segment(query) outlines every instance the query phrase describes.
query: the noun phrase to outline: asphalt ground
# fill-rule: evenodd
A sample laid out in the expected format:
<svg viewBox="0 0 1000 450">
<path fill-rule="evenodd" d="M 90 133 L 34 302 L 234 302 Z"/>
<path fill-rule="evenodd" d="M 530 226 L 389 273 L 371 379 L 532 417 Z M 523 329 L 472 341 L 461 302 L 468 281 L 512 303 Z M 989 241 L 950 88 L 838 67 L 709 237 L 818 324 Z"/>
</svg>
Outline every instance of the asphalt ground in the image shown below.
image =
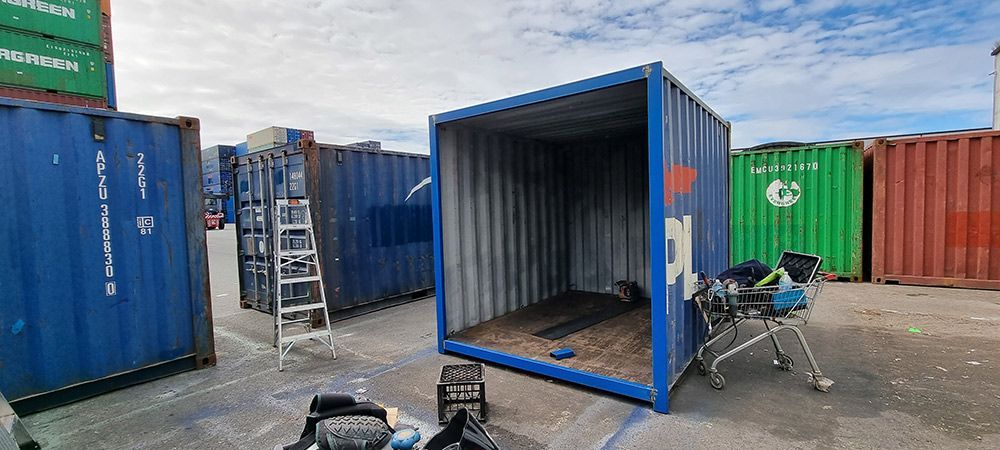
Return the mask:
<svg viewBox="0 0 1000 450">
<path fill-rule="evenodd" d="M 773 349 L 766 340 L 718 366 L 728 382 L 720 392 L 692 370 L 671 394 L 671 415 L 656 414 L 646 404 L 492 365 L 486 368 L 490 417 L 486 427 L 505 449 L 567 448 L 845 448 L 1000 448 L 1000 292 L 848 283 L 828 283 L 804 332 L 824 374 L 835 381 L 830 393 L 815 391 L 808 382 L 806 358 L 790 333 L 781 339 L 797 366 L 789 373 L 773 366 Z M 401 422 L 418 426 L 426 436 L 437 430 L 435 384 L 441 365 L 464 360 L 436 353 L 434 299 L 427 299 L 335 323 L 338 359 L 333 361 L 321 345 L 308 343 L 290 352 L 285 371 L 278 373 L 276 351 L 271 345 L 271 316 L 239 307 L 234 231 L 228 229 L 208 233 L 218 365 L 138 385 L 25 417 L 27 427 L 45 448 L 270 448 L 297 438 L 312 394 L 335 391 L 360 394 L 399 410 Z M 764 329 L 756 324 L 740 328 L 740 341 Z"/>
</svg>

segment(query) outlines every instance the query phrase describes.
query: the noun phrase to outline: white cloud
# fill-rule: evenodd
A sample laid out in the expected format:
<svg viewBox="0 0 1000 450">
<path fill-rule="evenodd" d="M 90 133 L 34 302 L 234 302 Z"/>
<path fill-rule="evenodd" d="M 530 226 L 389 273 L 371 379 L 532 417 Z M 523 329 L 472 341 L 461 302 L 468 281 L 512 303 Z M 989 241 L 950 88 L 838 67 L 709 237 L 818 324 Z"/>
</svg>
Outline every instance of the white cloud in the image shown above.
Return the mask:
<svg viewBox="0 0 1000 450">
<path fill-rule="evenodd" d="M 658 60 L 721 114 L 734 120 L 734 146 L 751 145 L 770 139 L 817 140 L 860 132 L 893 133 L 914 125 L 912 118 L 966 114 L 983 119 L 967 127 L 988 125 L 990 108 L 989 45 L 995 38 L 998 8 L 986 5 L 975 14 L 958 17 L 955 6 L 933 12 L 898 4 L 881 11 L 865 1 L 850 17 L 828 18 L 821 15 L 844 4 L 819 0 L 795 7 L 778 0 L 753 5 L 741 0 L 718 2 L 682 1 L 490 2 L 468 1 L 434 2 L 279 0 L 258 1 L 132 0 L 113 2 L 119 104 L 124 110 L 172 116 L 181 114 L 201 117 L 203 144 L 239 142 L 246 133 L 272 125 L 315 129 L 319 140 L 340 143 L 366 139 L 382 140 L 386 148 L 426 152 L 427 115 Z M 858 121 L 858 116 L 909 117 L 909 119 Z"/>
<path fill-rule="evenodd" d="M 764 0 L 758 3 L 758 8 L 765 12 L 769 12 L 781 10 L 785 9 L 794 5 L 794 0 Z"/>
</svg>

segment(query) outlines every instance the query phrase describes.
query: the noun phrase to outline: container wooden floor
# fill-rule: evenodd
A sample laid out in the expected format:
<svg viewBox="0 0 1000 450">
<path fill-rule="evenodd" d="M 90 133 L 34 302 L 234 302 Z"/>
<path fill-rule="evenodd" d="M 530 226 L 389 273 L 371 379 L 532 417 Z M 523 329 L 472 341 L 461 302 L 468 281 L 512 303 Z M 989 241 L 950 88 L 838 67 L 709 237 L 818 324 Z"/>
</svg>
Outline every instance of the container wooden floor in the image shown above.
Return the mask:
<svg viewBox="0 0 1000 450">
<path fill-rule="evenodd" d="M 616 317 L 555 340 L 549 340 L 532 335 L 549 327 L 595 312 L 608 303 L 620 301 L 613 295 L 571 291 L 547 299 L 509 314 L 475 326 L 449 337 L 453 340 L 507 353 L 594 373 L 648 385 L 652 385 L 652 364 L 650 307 L 647 300 L 645 305 Z M 575 357 L 558 361 L 548 355 L 550 351 L 569 346 L 576 353 Z"/>
</svg>

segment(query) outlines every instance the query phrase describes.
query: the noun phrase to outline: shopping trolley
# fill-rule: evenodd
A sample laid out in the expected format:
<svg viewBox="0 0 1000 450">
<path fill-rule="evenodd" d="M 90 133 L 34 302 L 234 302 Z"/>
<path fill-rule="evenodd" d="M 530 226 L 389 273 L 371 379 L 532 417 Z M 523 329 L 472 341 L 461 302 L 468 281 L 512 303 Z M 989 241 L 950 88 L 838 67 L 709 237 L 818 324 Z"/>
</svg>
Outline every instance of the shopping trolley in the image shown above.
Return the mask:
<svg viewBox="0 0 1000 450">
<path fill-rule="evenodd" d="M 777 266 L 785 269 L 794 282 L 782 286 L 738 287 L 734 285 L 719 287 L 726 280 L 719 280 L 719 285 L 713 280 L 703 278 L 694 299 L 709 327 L 710 340 L 701 346 L 695 358 L 699 375 L 708 375 L 711 386 L 716 389 L 724 389 L 725 379 L 717 367 L 719 363 L 766 338 L 770 338 L 776 351 L 775 363 L 781 370 L 790 371 L 794 364 L 793 359 L 785 353 L 776 336 L 780 331 L 789 330 L 796 335 L 811 366 L 810 381 L 817 390 L 828 392 L 834 381 L 823 376 L 800 328 L 807 323 L 816 300 L 821 293 L 825 282 L 833 277 L 818 273 L 821 257 L 786 251 L 782 255 Z M 748 321 L 761 321 L 767 331 L 721 354 L 711 348 L 731 334 L 734 343 L 740 325 Z M 714 359 L 707 369 L 704 359 L 705 352 L 713 355 Z"/>
</svg>

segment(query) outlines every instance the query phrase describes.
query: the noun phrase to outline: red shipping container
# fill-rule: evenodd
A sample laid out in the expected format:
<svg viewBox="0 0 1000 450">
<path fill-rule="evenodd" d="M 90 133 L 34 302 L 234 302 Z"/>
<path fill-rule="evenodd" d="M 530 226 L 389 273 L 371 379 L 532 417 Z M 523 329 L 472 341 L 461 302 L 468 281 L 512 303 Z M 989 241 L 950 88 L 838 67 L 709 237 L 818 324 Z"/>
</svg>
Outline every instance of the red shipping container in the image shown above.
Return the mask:
<svg viewBox="0 0 1000 450">
<path fill-rule="evenodd" d="M 991 289 L 1000 290 L 1000 131 L 992 131 L 894 140 L 877 140 L 870 149 L 873 158 L 872 177 L 872 280 L 877 283 L 892 283 Z"/>
<path fill-rule="evenodd" d="M 0 97 L 4 97 L 18 99 L 52 103 L 93 108 L 108 109 L 107 101 L 104 99 L 85 97 L 39 90 L 29 89 L 7 86 L 0 86 Z"/>
</svg>

